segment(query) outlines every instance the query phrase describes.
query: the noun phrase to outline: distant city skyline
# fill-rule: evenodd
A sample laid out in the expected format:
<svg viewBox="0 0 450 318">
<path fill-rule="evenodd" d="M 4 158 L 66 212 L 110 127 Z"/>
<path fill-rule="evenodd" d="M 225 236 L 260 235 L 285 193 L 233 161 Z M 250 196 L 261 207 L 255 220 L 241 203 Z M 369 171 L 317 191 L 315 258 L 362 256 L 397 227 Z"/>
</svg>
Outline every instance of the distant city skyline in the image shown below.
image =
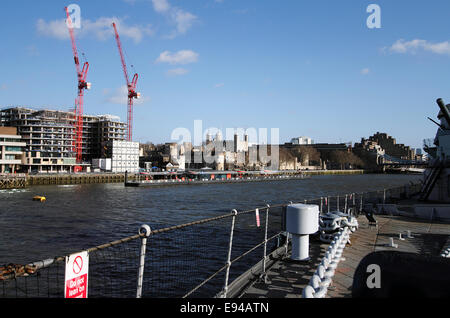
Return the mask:
<svg viewBox="0 0 450 318">
<path fill-rule="evenodd" d="M 205 127 L 217 127 L 224 132 L 227 127 L 279 129 L 280 144 L 299 136 L 308 136 L 318 143 L 358 142 L 378 131 L 393 136 L 397 141 L 413 148 L 422 148 L 422 140 L 434 137 L 437 127 L 426 118 L 435 118 L 439 110 L 435 101 L 440 97 L 450 104 L 449 82 L 450 45 L 448 33 L 450 5 L 449 1 L 354 1 L 350 2 L 324 1 L 199 0 L 195 1 L 157 0 L 118 0 L 107 3 L 82 0 L 33 2 L 21 0 L 2 4 L 0 15 L 2 45 L 0 49 L 0 64 L 3 76 L 0 80 L 0 109 L 15 106 L 70 110 L 76 97 L 76 78 L 68 30 L 64 23 L 64 6 L 74 3 L 81 7 L 81 28 L 75 31 L 80 57 L 91 64 L 88 76 L 93 88 L 85 94 L 85 114 L 113 114 L 126 123 L 126 89 L 111 23 L 115 20 L 122 40 L 130 73 L 139 72 L 138 90 L 143 97 L 134 105 L 134 141 L 160 143 L 169 142 L 173 130 L 180 126 L 193 131 L 195 120 L 202 120 Z M 381 9 L 381 28 L 369 28 L 365 22 L 370 15 L 367 9 L 370 4 L 377 4 Z"/>
</svg>

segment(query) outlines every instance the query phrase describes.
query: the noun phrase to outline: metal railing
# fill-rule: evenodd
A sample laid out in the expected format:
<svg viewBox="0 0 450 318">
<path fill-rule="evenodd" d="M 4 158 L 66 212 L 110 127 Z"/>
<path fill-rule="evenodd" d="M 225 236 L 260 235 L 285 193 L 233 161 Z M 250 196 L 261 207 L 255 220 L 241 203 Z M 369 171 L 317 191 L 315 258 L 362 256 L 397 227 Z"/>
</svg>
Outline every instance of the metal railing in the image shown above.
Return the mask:
<svg viewBox="0 0 450 318">
<path fill-rule="evenodd" d="M 87 249 L 89 256 L 89 272 L 88 297 L 93 298 L 176 297 L 232 297 L 228 289 L 231 283 L 260 261 L 261 266 L 259 278 L 264 278 L 267 271 L 268 254 L 284 247 L 288 253 L 288 242 L 285 238 L 285 209 L 290 203 L 266 206 L 244 211 L 235 210 L 225 214 L 184 224 L 158 228 L 158 224 L 143 225 L 135 235 L 102 245 Z M 25 297 L 64 297 L 65 255 L 25 265 L 11 264 L 0 266 L 0 297 L 20 298 Z M 334 210 L 351 208 L 358 212 L 362 212 L 365 206 L 380 203 L 388 203 L 420 191 L 421 184 L 410 184 L 405 186 L 371 192 L 345 194 L 337 196 L 303 200 L 298 203 L 319 204 L 321 213 Z"/>
</svg>

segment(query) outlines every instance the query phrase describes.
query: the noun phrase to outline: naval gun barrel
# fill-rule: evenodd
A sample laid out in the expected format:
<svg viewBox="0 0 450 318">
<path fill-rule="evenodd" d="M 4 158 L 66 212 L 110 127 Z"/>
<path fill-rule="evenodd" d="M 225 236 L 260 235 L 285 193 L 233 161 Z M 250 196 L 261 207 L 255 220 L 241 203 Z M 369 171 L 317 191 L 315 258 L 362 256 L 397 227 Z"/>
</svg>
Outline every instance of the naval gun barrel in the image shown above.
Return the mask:
<svg viewBox="0 0 450 318">
<path fill-rule="evenodd" d="M 447 121 L 447 125 L 450 126 L 450 114 L 447 107 L 444 103 L 444 102 L 440 97 L 436 102 L 441 110 L 442 114 L 446 120 Z"/>
</svg>

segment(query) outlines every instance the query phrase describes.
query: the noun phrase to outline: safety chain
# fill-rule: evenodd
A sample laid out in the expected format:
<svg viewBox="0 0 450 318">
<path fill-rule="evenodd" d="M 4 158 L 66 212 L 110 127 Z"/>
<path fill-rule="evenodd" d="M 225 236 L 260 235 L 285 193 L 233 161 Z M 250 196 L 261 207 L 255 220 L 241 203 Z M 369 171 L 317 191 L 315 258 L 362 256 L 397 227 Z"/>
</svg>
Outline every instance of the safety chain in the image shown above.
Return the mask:
<svg viewBox="0 0 450 318">
<path fill-rule="evenodd" d="M 358 227 L 358 223 L 357 219 L 353 216 L 349 214 L 338 211 L 332 211 L 324 214 L 320 216 L 319 223 L 320 240 L 323 242 L 330 243 L 332 242 L 336 234 L 343 228 L 347 227 L 352 231 L 350 232 L 355 232 Z"/>
<path fill-rule="evenodd" d="M 346 227 L 341 230 L 335 235 L 320 264 L 311 278 L 308 285 L 303 289 L 302 298 L 323 298 L 326 296 L 328 289 L 332 282 L 335 271 L 342 256 L 343 251 L 346 245 L 349 241 L 349 237 L 351 231 L 349 227 Z"/>
<path fill-rule="evenodd" d="M 4 266 L 0 266 L 0 280 L 5 280 L 18 277 L 21 276 L 27 276 L 35 273 L 37 269 L 36 266 L 29 265 L 13 264 L 9 264 Z"/>
<path fill-rule="evenodd" d="M 441 257 L 450 258 L 450 237 L 449 237 L 440 254 Z"/>
</svg>

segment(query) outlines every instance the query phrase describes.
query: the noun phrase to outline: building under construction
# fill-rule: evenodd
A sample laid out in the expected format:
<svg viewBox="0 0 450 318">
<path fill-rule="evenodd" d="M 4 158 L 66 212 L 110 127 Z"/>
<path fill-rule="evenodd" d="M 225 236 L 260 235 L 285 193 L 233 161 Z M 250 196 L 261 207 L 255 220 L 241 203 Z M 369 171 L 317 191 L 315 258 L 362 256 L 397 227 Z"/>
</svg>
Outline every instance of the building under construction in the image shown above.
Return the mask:
<svg viewBox="0 0 450 318">
<path fill-rule="evenodd" d="M 25 172 L 73 172 L 75 165 L 89 167 L 92 159 L 100 158 L 102 151 L 101 146 L 111 140 L 126 140 L 127 124 L 120 121 L 119 117 L 111 115 L 83 115 L 82 156 L 82 163 L 77 163 L 75 147 L 76 133 L 76 117 L 74 112 L 51 110 L 35 110 L 23 107 L 4 108 L 0 113 L 0 126 L 16 127 L 18 135 L 22 135 L 22 139 L 26 144 L 24 161 L 21 166 Z"/>
</svg>

